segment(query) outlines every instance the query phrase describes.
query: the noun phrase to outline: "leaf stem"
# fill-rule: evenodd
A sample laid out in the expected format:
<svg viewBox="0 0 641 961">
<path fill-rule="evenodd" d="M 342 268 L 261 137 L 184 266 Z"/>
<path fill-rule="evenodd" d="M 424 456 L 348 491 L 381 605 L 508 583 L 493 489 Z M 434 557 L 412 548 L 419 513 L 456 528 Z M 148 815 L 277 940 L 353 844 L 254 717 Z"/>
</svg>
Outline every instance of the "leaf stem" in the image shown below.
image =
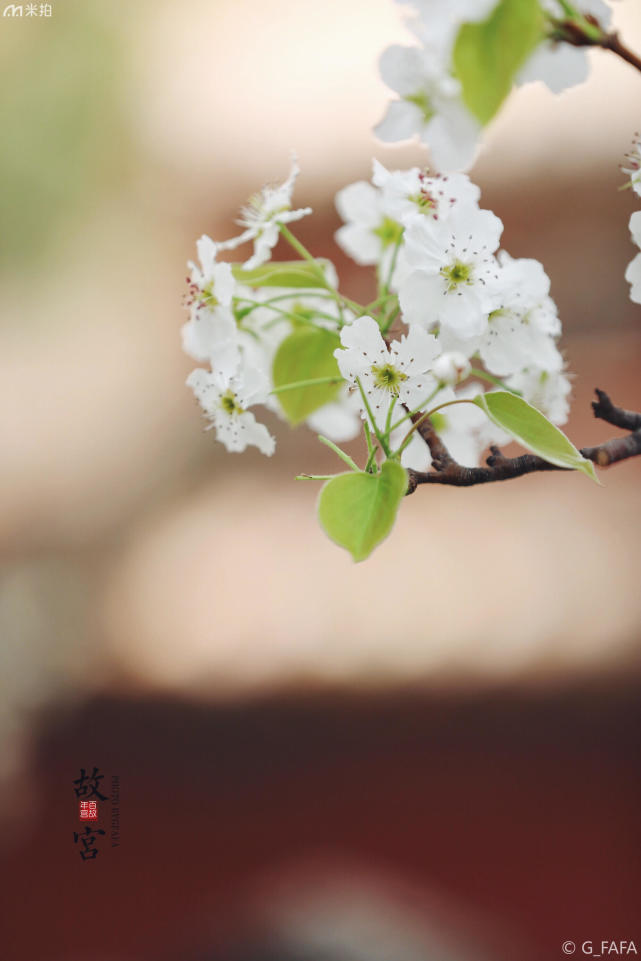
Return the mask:
<svg viewBox="0 0 641 961">
<path fill-rule="evenodd" d="M 366 412 L 370 420 L 370 425 L 386 456 L 389 458 L 391 452 L 388 444 L 384 436 L 380 431 L 377 425 L 366 395 L 361 383 L 360 378 L 356 378 L 356 380 Z"/>
<path fill-rule="evenodd" d="M 295 476 L 295 480 L 328 480 L 332 479 L 335 475 L 313 475 L 304 473 Z"/>
<path fill-rule="evenodd" d="M 408 412 L 398 421 L 390 427 L 392 432 L 408 419 L 420 412 L 446 385 L 439 383 L 436 387 L 421 404 L 414 409 Z"/>
<path fill-rule="evenodd" d="M 386 280 L 383 289 L 385 293 L 389 292 L 391 283 L 396 265 L 400 249 L 403 239 L 403 232 L 397 241 L 393 252 Z"/>
<path fill-rule="evenodd" d="M 378 448 L 373 443 L 370 429 L 366 420 L 363 423 L 366 440 L 368 451 L 368 458 L 365 470 L 369 473 L 373 472 L 372 469 L 375 463 L 375 459 Z"/>
<path fill-rule="evenodd" d="M 503 389 L 518 396 L 522 396 L 522 392 L 508 386 L 504 382 L 483 370 L 472 367 L 470 370 L 470 376 L 475 376 L 495 386 L 501 387 Z"/>
<path fill-rule="evenodd" d="M 314 257 L 284 224 L 279 224 L 279 230 L 284 238 L 303 259 L 314 265 L 316 274 L 322 282 L 322 287 L 327 290 L 337 304 L 340 312 L 341 324 L 344 324 L 343 308 L 346 306 L 358 314 L 362 311 L 362 305 L 350 300 L 342 295 L 329 284 L 324 272 Z"/>
<path fill-rule="evenodd" d="M 574 46 L 594 46 L 610 51 L 641 72 L 641 58 L 626 46 L 620 39 L 616 31 L 608 32 L 602 26 L 575 9 L 564 0 L 559 0 L 567 19 L 563 20 L 548 15 L 548 21 L 551 27 L 550 35 L 553 40 L 567 43 Z"/>
<path fill-rule="evenodd" d="M 269 393 L 276 394 L 290 390 L 326 384 L 338 384 L 343 382 L 343 377 L 329 376 L 327 377 L 315 378 L 293 382 L 273 388 Z"/>
<path fill-rule="evenodd" d="M 383 334 L 386 334 L 392 326 L 400 312 L 400 306 L 396 297 L 393 298 L 395 302 L 392 310 L 389 315 L 385 318 L 381 329 Z"/>
<path fill-rule="evenodd" d="M 278 322 L 280 317 L 288 318 L 298 323 L 305 324 L 316 327 L 313 321 L 305 318 L 301 318 L 299 315 L 292 311 L 285 310 L 272 304 L 265 304 L 266 308 L 278 314 L 279 318 L 274 318 L 270 323 Z M 319 311 L 313 316 L 328 320 L 340 327 L 340 323 L 337 317 Z"/>
<path fill-rule="evenodd" d="M 385 428 L 385 432 L 386 436 L 389 436 L 391 429 L 391 420 L 394 408 L 396 404 L 397 397 L 393 396 L 388 411 L 386 419 Z"/>
<path fill-rule="evenodd" d="M 417 430 L 422 423 L 435 413 L 444 408 L 450 406 L 467 403 L 474 404 L 474 400 L 465 398 L 461 398 L 442 403 L 423 414 L 412 426 L 403 440 L 399 449 L 395 452 L 397 456 L 401 454 L 407 446 L 413 433 Z"/>
<path fill-rule="evenodd" d="M 356 472 L 362 473 L 361 469 L 358 466 L 348 454 L 340 449 L 336 444 L 323 435 L 317 435 L 320 442 L 327 446 L 336 453 L 338 457 L 346 463 L 350 468 Z"/>
</svg>

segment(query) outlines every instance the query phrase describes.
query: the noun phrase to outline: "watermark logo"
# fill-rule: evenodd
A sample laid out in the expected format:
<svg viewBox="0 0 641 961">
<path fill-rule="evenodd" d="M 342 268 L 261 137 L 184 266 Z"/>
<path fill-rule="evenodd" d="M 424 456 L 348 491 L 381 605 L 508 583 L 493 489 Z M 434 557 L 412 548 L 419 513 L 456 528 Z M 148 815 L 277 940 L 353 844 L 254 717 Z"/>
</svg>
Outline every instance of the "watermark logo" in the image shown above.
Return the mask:
<svg viewBox="0 0 641 961">
<path fill-rule="evenodd" d="M 120 846 L 120 777 L 115 775 L 111 777 L 111 798 L 100 792 L 105 789 L 101 783 L 105 777 L 95 765 L 89 774 L 90 769 L 81 768 L 79 777 L 73 780 L 73 790 L 79 802 L 79 820 L 84 821 L 94 821 L 104 823 L 100 816 L 110 821 L 111 831 L 111 847 Z M 107 832 L 99 824 L 91 825 L 86 824 L 82 832 L 73 831 L 74 844 L 79 845 L 79 854 L 83 861 L 95 860 L 100 850 L 98 844 L 100 837 L 105 837 Z M 105 815 L 100 809 L 100 802 L 111 801 L 111 811 Z"/>
<path fill-rule="evenodd" d="M 107 796 L 99 793 L 99 783 L 105 776 L 98 773 L 99 769 L 94 766 L 92 775 L 88 775 L 83 767 L 80 770 L 80 777 L 72 782 L 78 786 L 74 788 L 77 797 L 89 799 L 95 797 L 102 801 L 107 801 Z"/>
<path fill-rule="evenodd" d="M 52 17 L 53 7 L 52 3 L 34 3 L 20 4 L 12 3 L 5 6 L 3 10 L 3 17 L 20 17 L 31 18 L 35 17 L 44 18 L 48 18 Z"/>
<path fill-rule="evenodd" d="M 81 841 L 80 857 L 85 861 L 96 859 L 99 849 L 95 846 L 97 835 L 105 835 L 105 831 L 99 828 L 94 828 L 86 824 L 84 830 L 84 835 L 74 831 L 74 843 L 76 844 Z"/>
<path fill-rule="evenodd" d="M 586 940 L 579 945 L 573 941 L 569 940 L 562 943 L 561 948 L 564 955 L 574 955 L 578 950 L 580 954 L 594 958 L 620 957 L 639 954 L 638 953 L 634 940 L 614 940 L 609 939 L 598 941 Z"/>
<path fill-rule="evenodd" d="M 79 816 L 81 820 L 97 820 L 98 818 L 97 801 L 79 801 Z"/>
</svg>

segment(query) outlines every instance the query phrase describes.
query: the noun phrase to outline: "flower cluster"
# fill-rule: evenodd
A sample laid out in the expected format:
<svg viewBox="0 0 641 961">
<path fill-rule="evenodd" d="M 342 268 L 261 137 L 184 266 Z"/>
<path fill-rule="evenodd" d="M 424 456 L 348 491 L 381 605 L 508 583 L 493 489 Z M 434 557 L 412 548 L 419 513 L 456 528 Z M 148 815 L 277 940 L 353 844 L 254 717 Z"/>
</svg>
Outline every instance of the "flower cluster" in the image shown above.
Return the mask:
<svg viewBox="0 0 641 961">
<path fill-rule="evenodd" d="M 380 70 L 383 82 L 399 96 L 390 103 L 382 120 L 374 131 L 383 142 L 395 142 L 418 136 L 430 149 L 434 165 L 441 171 L 468 170 L 475 158 L 482 127 L 465 102 L 461 80 L 457 74 L 454 53 L 458 35 L 462 25 L 487 20 L 497 8 L 498 0 L 399 0 L 412 9 L 406 24 L 418 42 L 411 46 L 393 45 L 385 49 L 380 60 Z M 556 93 L 586 80 L 589 69 L 585 48 L 562 42 L 564 24 L 567 20 L 569 5 L 558 0 L 540 0 L 540 41 L 529 54 L 513 78 L 517 85 L 540 80 Z M 575 0 L 571 6 L 579 23 L 590 29 L 598 24 L 599 29 L 608 27 L 611 12 L 603 0 Z"/>
<path fill-rule="evenodd" d="M 288 178 L 255 194 L 241 211 L 239 235 L 219 242 L 203 235 L 197 243 L 197 263 L 189 263 L 187 306 L 189 318 L 182 328 L 183 349 L 200 364 L 186 379 L 218 440 L 231 452 L 254 448 L 271 457 L 276 441 L 256 409 L 296 427 L 307 423 L 350 469 L 333 475 L 299 475 L 325 482 L 318 499 L 318 518 L 327 535 L 360 562 L 389 534 L 403 497 L 422 483 L 483 483 L 547 466 L 581 471 L 596 481 L 591 452 L 581 453 L 557 427 L 568 419 L 570 384 L 558 343 L 561 326 L 547 275 L 538 260 L 512 257 L 501 245 L 503 222 L 480 204 L 480 191 L 464 172 L 473 162 L 482 128 L 494 117 L 513 85 L 540 80 L 556 93 L 587 78 L 586 47 L 604 46 L 639 66 L 637 59 L 607 30 L 611 13 L 603 0 L 399 0 L 412 8 L 407 21 L 416 44 L 386 48 L 381 59 L 382 78 L 397 94 L 375 132 L 389 143 L 418 135 L 430 148 L 437 172 L 425 167 L 391 171 L 374 159 L 371 180 L 352 183 L 339 191 L 335 202 L 343 224 L 336 233 L 336 244 L 360 266 L 371 268 L 375 297 L 363 305 L 344 295 L 331 261 L 315 257 L 291 230 L 311 209 L 293 207 L 292 196 L 299 169 L 294 157 Z M 513 440 L 529 450 L 535 458 L 504 459 L 493 452 L 485 469 L 474 471 L 487 447 Z M 641 141 L 638 136 L 622 168 L 634 193 L 641 197 Z M 641 304 L 641 251 L 625 270 L 633 300 Z M 276 262 L 271 255 L 279 239 L 290 246 L 296 258 Z M 242 264 L 220 256 L 252 242 L 254 248 Z M 337 445 L 360 436 L 364 444 L 357 460 Z M 641 248 L 641 209 L 629 218 L 633 241 Z"/>
<path fill-rule="evenodd" d="M 431 148 L 432 159 L 438 169 L 451 171 L 468 169 L 473 163 L 482 126 L 472 115 L 463 102 L 461 84 L 455 74 L 452 58 L 457 33 L 463 23 L 484 19 L 495 5 L 496 0 L 417 0 L 407 25 L 420 43 L 414 46 L 392 45 L 384 50 L 380 60 L 380 71 L 383 82 L 400 97 L 390 103 L 382 120 L 375 129 L 376 134 L 383 142 L 395 142 L 417 136 Z"/>
<path fill-rule="evenodd" d="M 430 464 L 430 451 L 411 428 L 411 414 L 431 410 L 433 424 L 460 463 L 473 466 L 487 445 L 505 438 L 478 407 L 466 402 L 483 390 L 480 381 L 510 389 L 535 405 L 556 424 L 566 421 L 569 386 L 557 342 L 560 324 L 544 270 L 536 260 L 513 259 L 499 247 L 503 224 L 493 213 L 479 207 L 480 190 L 463 174 L 436 176 L 418 168 L 391 172 L 375 160 L 372 181 L 352 184 L 340 191 L 335 201 L 345 223 L 337 232 L 337 243 L 359 264 L 376 268 L 378 297 L 369 305 L 359 305 L 340 294 L 335 270 L 329 262 L 315 259 L 285 226 L 310 211 L 291 209 L 291 197 L 298 166 L 281 187 L 264 189 L 252 206 L 253 223 L 245 213 L 241 236 L 221 243 L 202 236 L 197 244 L 199 264 L 190 264 L 188 307 L 191 316 L 182 331 L 184 351 L 203 364 L 187 380 L 218 438 L 230 451 L 241 452 L 251 445 L 270 456 L 276 443 L 265 425 L 257 421 L 253 409 L 259 404 L 295 424 L 304 422 L 334 443 L 352 439 L 364 428 L 371 460 L 376 443 L 385 456 L 400 457 L 402 465 L 422 470 Z M 221 252 L 253 239 L 255 252 L 244 265 L 234 265 L 218 259 Z M 280 263 L 268 262 L 275 242 L 283 234 L 302 259 Z"/>
<path fill-rule="evenodd" d="M 311 208 L 293 210 L 291 204 L 293 188 L 299 169 L 294 159 L 289 177 L 282 185 L 263 188 L 242 211 L 239 223 L 246 228 L 237 238 L 217 243 L 205 235 L 197 241 L 199 264 L 189 263 L 187 306 L 190 316 L 182 331 L 183 350 L 193 358 L 210 366 L 192 371 L 187 380 L 218 438 L 230 452 L 242 452 L 249 446 L 255 446 L 266 455 L 274 453 L 275 441 L 264 424 L 258 423 L 250 408 L 261 405 L 278 413 L 282 412 L 273 393 L 272 367 L 277 349 L 294 327 L 310 324 L 334 329 L 343 322 L 347 312 L 339 312 L 336 296 L 321 288 L 335 288 L 335 275 L 330 263 L 317 266 L 318 279 L 312 292 L 283 287 L 249 285 L 238 281 L 233 272 L 251 278 L 251 271 L 265 264 L 278 239 L 281 226 L 297 220 L 311 212 Z M 340 441 L 354 437 L 359 429 L 358 412 L 345 388 L 309 416 L 310 425 Z M 254 241 L 254 252 L 239 271 L 228 262 L 218 260 L 221 251 L 233 249 L 249 241 Z"/>
<path fill-rule="evenodd" d="M 337 242 L 359 264 L 375 264 L 384 289 L 389 290 L 409 333 L 399 341 L 384 342 L 385 326 L 364 315 L 343 328 L 337 357 L 342 376 L 359 388 L 372 431 L 390 425 L 390 407 L 421 410 L 469 397 L 481 390 L 479 383 L 460 385 L 471 373 L 516 391 L 559 425 L 567 420 L 569 384 L 557 342 L 561 327 L 554 302 L 549 295 L 550 283 L 539 261 L 513 258 L 499 247 L 503 224 L 492 212 L 479 208 L 479 190 L 465 175 L 431 176 L 417 168 L 405 171 L 389 171 L 374 160 L 373 182 L 351 184 L 337 195 L 337 207 L 348 223 L 337 232 Z M 452 405 L 433 419 L 458 460 L 467 465 L 475 465 L 484 446 L 503 439 L 476 408 Z M 422 470 L 429 464 L 429 450 L 415 438 L 403 453 L 402 463 Z"/>
</svg>

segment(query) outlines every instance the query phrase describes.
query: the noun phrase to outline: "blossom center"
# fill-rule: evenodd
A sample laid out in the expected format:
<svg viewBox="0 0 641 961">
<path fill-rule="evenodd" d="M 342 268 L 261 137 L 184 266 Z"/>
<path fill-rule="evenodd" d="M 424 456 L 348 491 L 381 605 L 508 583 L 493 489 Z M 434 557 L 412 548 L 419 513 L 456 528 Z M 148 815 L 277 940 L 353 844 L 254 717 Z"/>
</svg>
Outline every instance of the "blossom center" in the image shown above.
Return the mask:
<svg viewBox="0 0 641 961">
<path fill-rule="evenodd" d="M 199 299 L 201 304 L 212 309 L 218 306 L 219 302 L 214 293 L 214 282 L 212 281 L 201 289 Z"/>
<path fill-rule="evenodd" d="M 402 382 L 408 379 L 407 375 L 389 363 L 382 365 L 373 365 L 371 369 L 375 386 L 386 391 L 398 398 L 400 387 Z"/>
<path fill-rule="evenodd" d="M 410 103 L 417 107 L 421 112 L 423 121 L 426 125 L 436 114 L 436 112 L 429 97 L 425 91 L 419 91 L 413 94 L 409 94 L 404 97 L 405 101 Z"/>
<path fill-rule="evenodd" d="M 275 192 L 267 188 L 252 195 L 249 199 L 246 206 L 242 208 L 239 223 L 248 228 L 258 230 L 258 237 L 262 232 L 263 228 L 272 220 L 281 213 L 287 212 L 290 208 L 289 204 L 279 204 L 279 197 L 270 195 Z"/>
<path fill-rule="evenodd" d="M 403 233 L 403 226 L 389 217 L 385 217 L 379 225 L 372 232 L 380 238 L 383 248 L 395 245 L 400 241 Z"/>
<path fill-rule="evenodd" d="M 436 202 L 430 193 L 425 188 L 421 188 L 420 192 L 410 196 L 409 200 L 417 206 L 421 213 L 427 213 L 437 206 Z"/>
<path fill-rule="evenodd" d="M 462 284 L 471 285 L 473 272 L 472 266 L 456 259 L 452 264 L 441 268 L 441 274 L 446 282 L 448 292 L 454 290 Z"/>
<path fill-rule="evenodd" d="M 220 404 L 224 412 L 230 416 L 243 413 L 243 408 L 238 403 L 236 396 L 232 390 L 228 389 L 220 398 Z"/>
</svg>

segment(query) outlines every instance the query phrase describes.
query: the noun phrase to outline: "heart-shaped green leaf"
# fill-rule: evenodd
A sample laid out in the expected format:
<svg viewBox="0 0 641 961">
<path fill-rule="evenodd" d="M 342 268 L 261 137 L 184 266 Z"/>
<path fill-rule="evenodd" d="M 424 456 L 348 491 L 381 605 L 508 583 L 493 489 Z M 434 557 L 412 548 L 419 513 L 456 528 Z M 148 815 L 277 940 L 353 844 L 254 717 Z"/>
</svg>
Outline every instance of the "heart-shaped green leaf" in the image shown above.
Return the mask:
<svg viewBox="0 0 641 961">
<path fill-rule="evenodd" d="M 589 477 L 598 483 L 593 463 L 582 456 L 562 431 L 549 421 L 543 414 L 520 397 L 508 391 L 492 391 L 477 396 L 474 401 L 487 415 L 489 419 L 528 449 L 556 466 L 583 471 Z"/>
<path fill-rule="evenodd" d="M 356 562 L 366 559 L 377 545 L 389 534 L 394 524 L 400 503 L 407 489 L 407 472 L 398 462 L 386 461 L 378 474 L 350 472 L 338 475 L 325 483 L 320 493 L 318 510 L 321 525 L 332 540 L 349 551 Z"/>
<path fill-rule="evenodd" d="M 453 59 L 456 74 L 461 81 L 463 101 L 474 116 L 484 125 L 494 116 L 511 89 L 516 74 L 529 55 L 544 36 L 544 18 L 539 0 L 500 0 L 488 18 L 481 23 L 465 23 L 460 29 L 454 46 Z"/>
<path fill-rule="evenodd" d="M 232 265 L 232 272 L 234 277 L 238 282 L 251 287 L 320 288 L 326 287 L 320 273 L 327 261 L 319 260 L 314 263 L 305 260 L 280 262 L 270 261 L 251 270 L 245 270 L 239 265 Z"/>
<path fill-rule="evenodd" d="M 280 404 L 289 421 L 294 425 L 301 423 L 315 410 L 334 399 L 340 388 L 342 379 L 333 351 L 342 345 L 336 332 L 310 326 L 296 329 L 280 344 L 273 362 L 273 381 L 275 389 L 298 382 L 326 378 L 335 378 L 337 382 L 320 384 L 280 391 L 277 395 Z"/>
</svg>

